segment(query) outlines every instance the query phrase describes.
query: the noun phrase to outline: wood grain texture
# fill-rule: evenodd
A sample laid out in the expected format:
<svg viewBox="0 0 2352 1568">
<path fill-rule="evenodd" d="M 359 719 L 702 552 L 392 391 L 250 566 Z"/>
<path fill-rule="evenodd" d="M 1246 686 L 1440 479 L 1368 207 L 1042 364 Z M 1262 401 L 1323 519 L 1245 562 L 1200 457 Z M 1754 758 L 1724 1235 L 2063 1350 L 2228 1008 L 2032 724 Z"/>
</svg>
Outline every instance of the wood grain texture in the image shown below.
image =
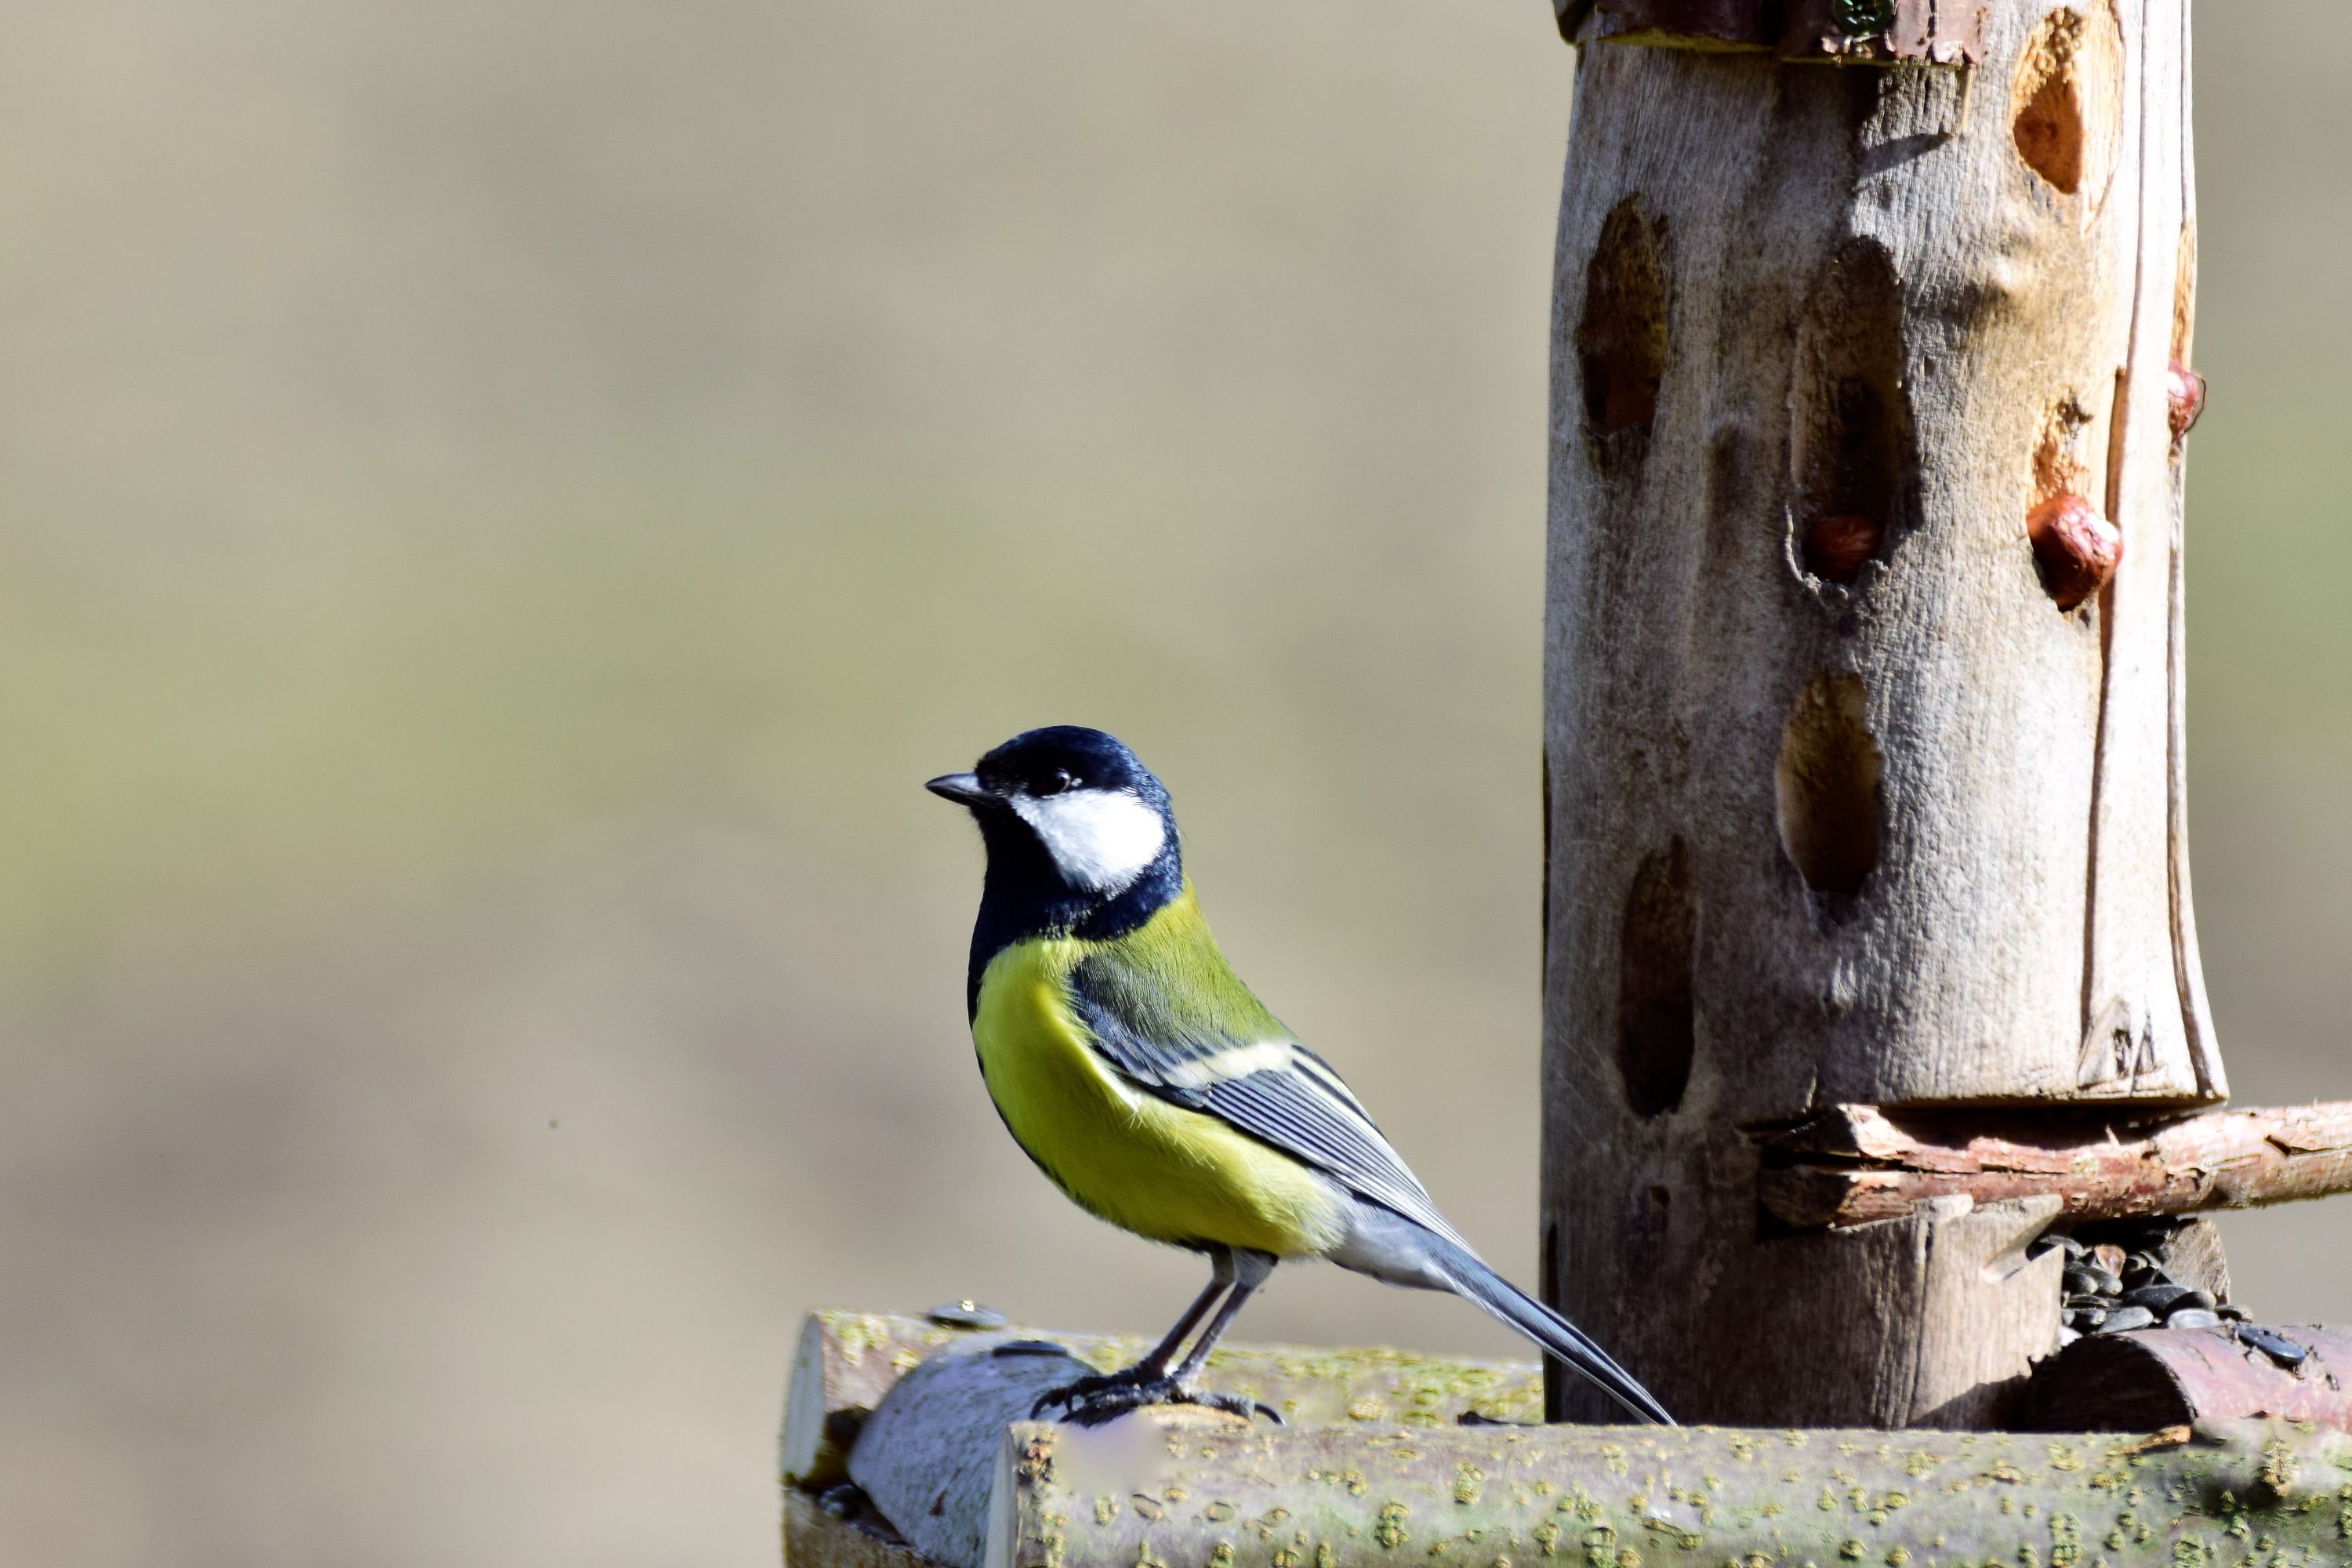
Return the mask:
<svg viewBox="0 0 2352 1568">
<path fill-rule="evenodd" d="M 1790 1125 L 1828 1105 L 2194 1106 L 2227 1091 L 2198 974 L 2182 817 L 2178 466 L 2164 387 L 2186 300 L 2189 223 L 2185 0 L 1984 5 L 1982 66 L 1973 69 L 1801 70 L 1764 54 L 1589 46 L 1581 57 L 1558 242 L 1547 638 L 1546 1243 L 1552 1299 L 1686 1417 L 1908 1424 L 1953 1405 L 1949 1369 L 1903 1291 L 1957 1216 L 1899 1219 L 1906 1240 L 1806 1245 L 1756 1237 L 1754 1129 Z M 2104 589 L 2061 611 L 2037 569 L 2025 518 L 2058 495 L 2079 495 L 2121 531 L 2122 554 Z M 1984 1305 L 1986 1338 L 2025 1356 L 2049 1311 L 2022 1271 Z M 1642 1053 L 1687 996 L 1688 1069 L 1670 1086 Z M 1687 976 L 1624 978 L 1628 945 L 1651 967 L 1688 910 Z M 1637 410 L 1649 344 L 1662 344 L 1646 419 Z M 1664 885 L 1686 901 L 1660 914 L 1640 889 Z"/>
</svg>

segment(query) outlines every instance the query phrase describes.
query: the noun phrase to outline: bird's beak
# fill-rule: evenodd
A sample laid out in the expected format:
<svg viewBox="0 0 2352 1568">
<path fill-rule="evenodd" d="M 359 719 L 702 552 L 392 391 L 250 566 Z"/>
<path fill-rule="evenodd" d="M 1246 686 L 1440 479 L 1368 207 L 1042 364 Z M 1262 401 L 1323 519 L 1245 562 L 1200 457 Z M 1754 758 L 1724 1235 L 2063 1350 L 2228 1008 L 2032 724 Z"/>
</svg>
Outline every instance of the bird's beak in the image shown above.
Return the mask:
<svg viewBox="0 0 2352 1568">
<path fill-rule="evenodd" d="M 938 796 L 968 807 L 974 807 L 993 802 L 995 797 L 982 787 L 976 774 L 969 773 L 942 775 L 927 781 L 925 788 Z"/>
</svg>

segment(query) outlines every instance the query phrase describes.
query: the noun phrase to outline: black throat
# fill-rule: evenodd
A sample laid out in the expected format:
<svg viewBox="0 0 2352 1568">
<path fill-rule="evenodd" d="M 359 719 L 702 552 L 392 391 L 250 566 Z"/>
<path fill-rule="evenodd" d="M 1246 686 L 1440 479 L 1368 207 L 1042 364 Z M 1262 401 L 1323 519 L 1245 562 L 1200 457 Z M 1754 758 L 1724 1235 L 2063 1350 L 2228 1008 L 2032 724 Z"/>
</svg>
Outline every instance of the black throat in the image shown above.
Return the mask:
<svg viewBox="0 0 2352 1568">
<path fill-rule="evenodd" d="M 989 963 L 1007 947 L 1031 938 L 1072 936 L 1090 940 L 1109 940 L 1139 928 L 1181 894 L 1183 885 L 1181 855 L 1175 826 L 1162 807 L 1166 837 L 1157 858 L 1129 885 L 1112 897 L 1071 886 L 1028 826 L 1005 810 L 975 812 L 987 853 L 983 891 L 971 942 L 967 984 L 968 1016 L 975 1015 L 982 975 Z"/>
</svg>

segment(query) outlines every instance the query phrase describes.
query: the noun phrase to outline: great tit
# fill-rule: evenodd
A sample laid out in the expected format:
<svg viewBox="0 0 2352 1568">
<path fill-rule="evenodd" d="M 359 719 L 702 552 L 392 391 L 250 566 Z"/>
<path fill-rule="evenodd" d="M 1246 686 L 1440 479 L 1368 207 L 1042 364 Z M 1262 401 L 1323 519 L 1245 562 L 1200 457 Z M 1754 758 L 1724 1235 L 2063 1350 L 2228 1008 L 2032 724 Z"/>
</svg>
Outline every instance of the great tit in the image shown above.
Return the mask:
<svg viewBox="0 0 2352 1568">
<path fill-rule="evenodd" d="M 1484 1309 L 1601 1388 L 1637 1419 L 1672 1425 L 1661 1404 L 1576 1327 L 1495 1273 L 1438 1212 L 1428 1194 L 1333 1069 L 1297 1040 L 1235 974 L 1213 938 L 1184 871 L 1169 792 L 1123 743 L 1098 730 L 1056 725 L 1022 733 L 982 756 L 973 771 L 930 779 L 925 787 L 971 812 L 987 851 L 983 891 L 970 953 L 966 1001 L 981 1072 L 1000 1116 L 1026 1154 L 1081 1208 L 1139 1236 L 1206 1255 L 1213 1279 L 1161 1342 L 1130 1369 L 1057 1388 L 1038 1404 L 1090 1425 L 1141 1405 L 1193 1402 L 1251 1413 L 1248 1404 L 1196 1390 L 1193 1378 L 1244 1303 L 1281 1259 L 1320 1258 L 1396 1286 L 1452 1291 Z"/>
</svg>

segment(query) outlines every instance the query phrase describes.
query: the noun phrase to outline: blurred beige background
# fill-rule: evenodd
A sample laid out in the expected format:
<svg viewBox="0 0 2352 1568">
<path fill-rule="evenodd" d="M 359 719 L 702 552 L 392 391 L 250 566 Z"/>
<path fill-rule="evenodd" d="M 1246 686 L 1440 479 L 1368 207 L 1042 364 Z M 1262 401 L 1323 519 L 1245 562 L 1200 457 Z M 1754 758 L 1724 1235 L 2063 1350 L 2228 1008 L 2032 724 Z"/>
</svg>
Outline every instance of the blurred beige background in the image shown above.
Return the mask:
<svg viewBox="0 0 2352 1568">
<path fill-rule="evenodd" d="M 1133 740 L 1177 791 L 1212 916 L 1247 974 L 1355 1081 L 1470 1234 L 1522 1278 L 1533 1254 L 1538 651 L 1548 253 L 1573 62 L 1540 6 L 1387 0 L 951 5 L 609 0 L 8 0 L 0 103 L 0 1560 L 57 1565 L 758 1563 L 773 1561 L 772 1423 L 797 1314 L 819 1300 L 910 1307 L 968 1293 L 1042 1321 L 1156 1330 L 1196 1285 L 1196 1265 L 1102 1231 L 1048 1191 L 1001 1133 L 971 1069 L 960 1001 L 977 844 L 918 784 L 1031 722 L 1096 721 Z M 2205 13 L 2198 40 L 2205 244 L 2200 360 L 2215 390 L 2192 466 L 2197 882 L 2215 1001 L 2242 1100 L 2350 1094 L 2352 673 L 2347 236 L 2352 11 L 2282 0 Z M 1244 1332 L 1503 1352 L 1509 1342 L 1465 1308 L 1304 1269 L 1279 1277 Z M 2277 1317 L 2352 1316 L 2352 1203 L 2229 1222 L 2245 1297 Z"/>
</svg>

